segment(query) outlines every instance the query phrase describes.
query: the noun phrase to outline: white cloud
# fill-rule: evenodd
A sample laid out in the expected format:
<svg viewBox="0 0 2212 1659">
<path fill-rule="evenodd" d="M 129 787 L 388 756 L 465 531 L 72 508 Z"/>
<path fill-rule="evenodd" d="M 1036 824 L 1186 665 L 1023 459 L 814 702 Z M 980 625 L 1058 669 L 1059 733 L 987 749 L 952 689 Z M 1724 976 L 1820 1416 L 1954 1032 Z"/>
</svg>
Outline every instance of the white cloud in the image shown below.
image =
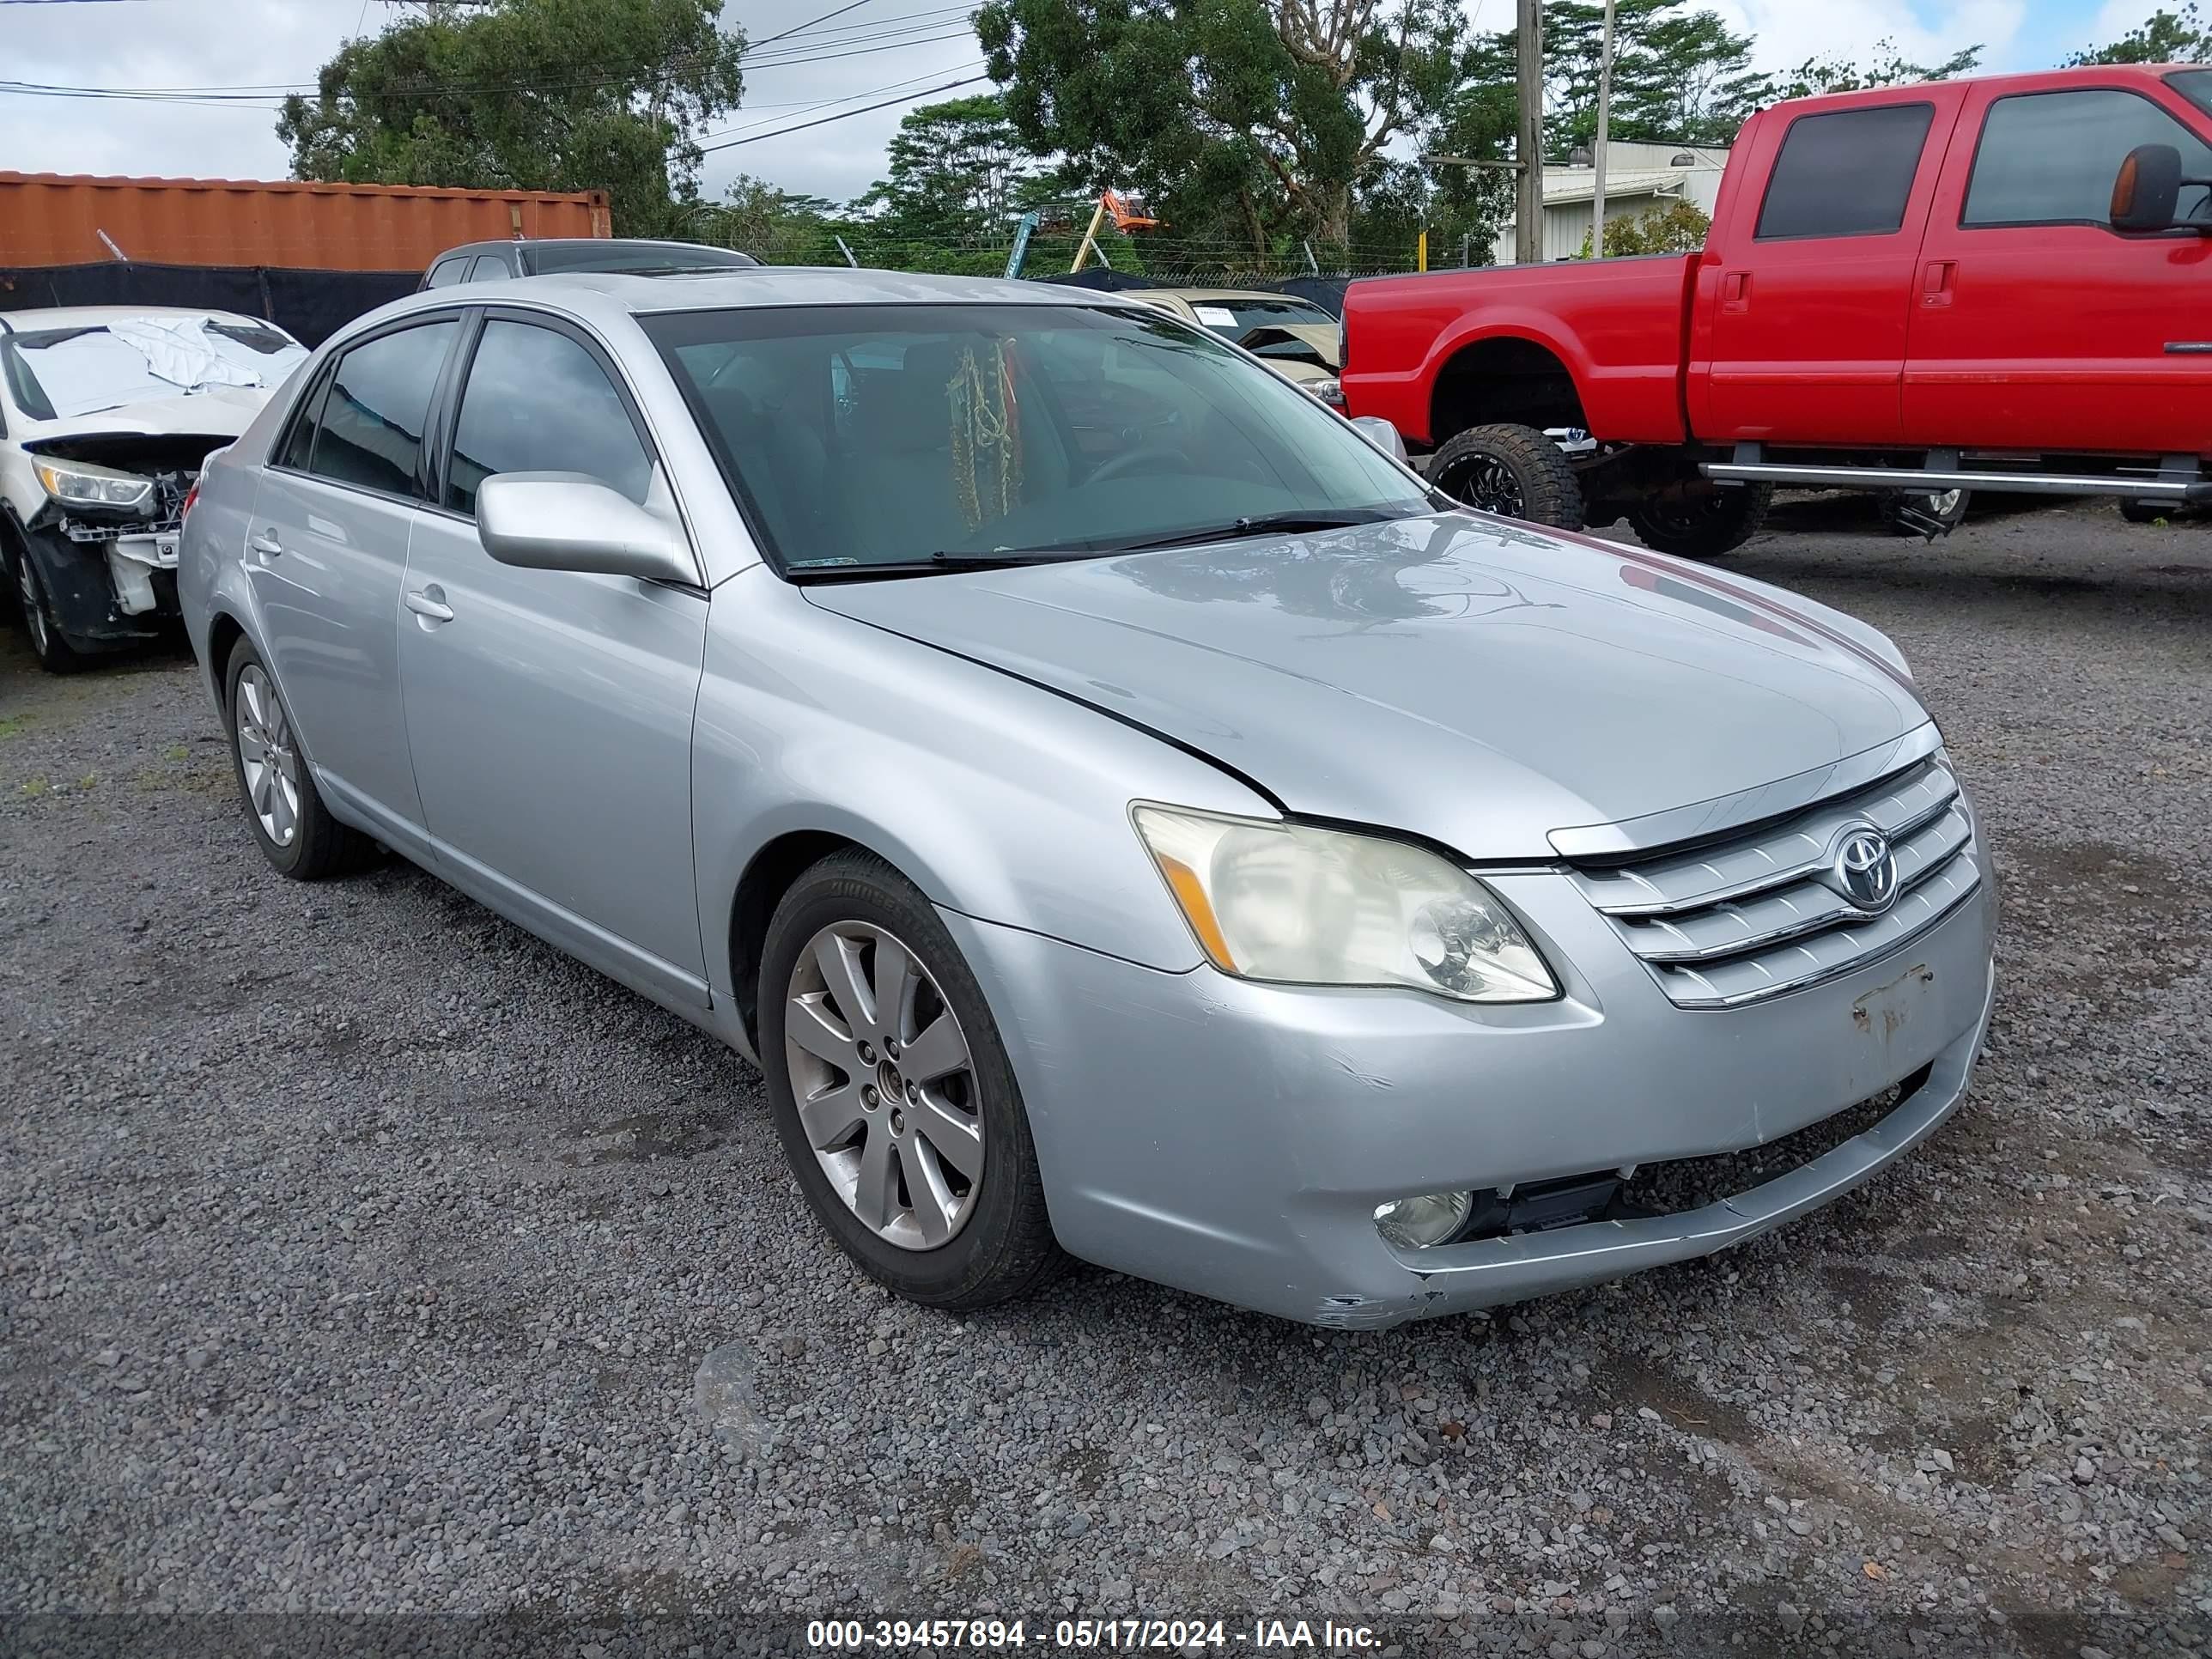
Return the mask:
<svg viewBox="0 0 2212 1659">
<path fill-rule="evenodd" d="M 2105 0 L 2099 11 L 2092 38 L 2100 42 L 2118 40 L 2148 21 L 2152 15 L 2160 9 L 2179 10 L 2183 0 L 2168 0 L 2162 5 L 2156 0 Z"/>
<path fill-rule="evenodd" d="M 374 0 L 228 0 L 224 5 L 115 0 L 99 4 L 6 6 L 5 79 L 53 84 L 144 88 L 312 87 L 318 70 L 349 34 L 380 27 L 393 13 Z M 289 152 L 276 136 L 274 101 L 188 104 L 0 94 L 0 166 L 23 172 L 283 179 L 289 173 Z M 960 15 L 948 15 L 944 29 L 914 28 L 912 45 L 832 57 L 877 41 L 827 32 L 927 10 L 943 0 L 874 0 L 814 33 L 775 44 L 769 55 L 788 57 L 810 37 L 823 43 L 814 63 L 763 64 L 748 74 L 744 106 L 714 129 L 769 131 L 839 111 L 810 106 L 855 94 L 846 107 L 878 101 L 896 82 L 918 93 L 973 72 L 981 55 Z M 862 192 L 881 173 L 885 146 L 902 111 L 893 107 L 711 155 L 703 174 L 711 196 L 739 170 L 765 174 L 787 188 L 842 198 Z M 760 40 L 822 15 L 836 0 L 732 0 L 724 15 Z M 928 40 L 929 33 L 957 33 L 958 39 Z"/>
<path fill-rule="evenodd" d="M 2027 0 L 1954 0 L 1948 4 L 1915 4 L 1910 0 L 1711 0 L 1736 28 L 1756 36 L 1755 64 L 1763 70 L 1790 70 L 1812 58 L 1863 58 L 1881 40 L 1890 40 L 1908 61 L 1936 62 L 1968 46 L 1983 45 L 1984 64 L 2001 62 L 2027 20 Z"/>
</svg>

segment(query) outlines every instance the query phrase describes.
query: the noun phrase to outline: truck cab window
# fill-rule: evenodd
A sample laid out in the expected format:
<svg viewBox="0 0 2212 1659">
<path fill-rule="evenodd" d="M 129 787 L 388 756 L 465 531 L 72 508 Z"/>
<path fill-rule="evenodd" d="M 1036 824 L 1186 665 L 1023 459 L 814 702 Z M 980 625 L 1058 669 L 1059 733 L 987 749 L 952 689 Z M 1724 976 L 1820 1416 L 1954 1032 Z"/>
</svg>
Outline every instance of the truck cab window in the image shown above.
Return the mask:
<svg viewBox="0 0 2212 1659">
<path fill-rule="evenodd" d="M 2117 88 L 2086 88 L 2008 96 L 1994 101 L 1985 118 L 1960 222 L 1968 228 L 2048 224 L 2109 226 L 2111 198 L 2116 174 L 2130 150 L 2145 143 L 2169 144 L 2179 149 L 2185 179 L 2212 175 L 2212 149 L 2147 97 Z M 2203 186 L 2185 186 L 2177 207 L 2178 219 L 2212 219 Z"/>
<path fill-rule="evenodd" d="M 1800 117 L 1790 125 L 1772 171 L 1754 235 L 1759 240 L 1895 234 L 1899 229 L 1934 113 L 1929 103 L 1881 106 Z"/>
</svg>

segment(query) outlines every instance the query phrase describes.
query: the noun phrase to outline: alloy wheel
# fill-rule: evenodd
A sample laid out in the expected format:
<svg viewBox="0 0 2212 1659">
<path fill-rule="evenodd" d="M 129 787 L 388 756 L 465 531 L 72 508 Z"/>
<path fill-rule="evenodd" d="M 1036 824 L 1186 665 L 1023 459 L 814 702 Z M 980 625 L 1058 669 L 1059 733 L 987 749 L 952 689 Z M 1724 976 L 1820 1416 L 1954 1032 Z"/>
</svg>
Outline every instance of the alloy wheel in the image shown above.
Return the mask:
<svg viewBox="0 0 2212 1659">
<path fill-rule="evenodd" d="M 281 701 L 261 667 L 249 664 L 241 671 L 237 684 L 235 724 L 239 756 L 249 802 L 265 836 L 276 848 L 289 847 L 298 831 L 301 799 L 298 756 Z"/>
<path fill-rule="evenodd" d="M 983 1177 L 985 1149 L 977 1081 L 967 1036 L 934 979 L 909 947 L 883 928 L 854 920 L 821 929 L 800 953 L 791 974 L 785 1023 L 786 1058 L 800 1127 L 834 1190 L 864 1224 L 888 1243 L 909 1250 L 932 1249 L 950 1242 L 972 1215 Z"/>
<path fill-rule="evenodd" d="M 33 648 L 41 656 L 49 649 L 48 626 L 42 592 L 27 553 L 15 561 L 20 603 Z"/>
<path fill-rule="evenodd" d="M 1477 455 L 1437 483 L 1449 495 L 1478 510 L 1508 518 L 1525 517 L 1525 498 L 1521 482 L 1510 465 L 1496 456 Z"/>
</svg>

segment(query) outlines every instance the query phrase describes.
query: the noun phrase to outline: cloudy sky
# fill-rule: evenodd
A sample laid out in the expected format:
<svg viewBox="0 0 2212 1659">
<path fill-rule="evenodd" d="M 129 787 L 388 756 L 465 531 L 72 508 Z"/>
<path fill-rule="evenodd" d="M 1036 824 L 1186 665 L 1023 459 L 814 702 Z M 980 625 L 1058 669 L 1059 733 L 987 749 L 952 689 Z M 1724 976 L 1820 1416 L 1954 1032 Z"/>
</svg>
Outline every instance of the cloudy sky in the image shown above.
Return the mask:
<svg viewBox="0 0 2212 1659">
<path fill-rule="evenodd" d="M 0 83 L 226 90 L 209 103 L 87 99 L 0 90 L 0 166 L 19 170 L 83 173 L 277 179 L 287 175 L 289 154 L 275 136 L 270 88 L 311 87 L 317 70 L 345 37 L 374 30 L 401 9 L 383 0 L 0 0 Z M 744 107 L 716 125 L 718 137 L 749 140 L 708 155 L 705 183 L 714 195 L 740 170 L 763 175 L 787 188 L 844 200 L 875 179 L 902 104 L 777 137 L 777 129 L 869 104 L 923 94 L 981 70 L 980 53 L 956 6 L 943 0 L 869 0 L 813 27 L 804 27 L 841 0 L 727 0 L 726 16 L 761 43 L 759 64 L 748 71 Z M 1978 40 L 1989 68 L 2037 68 L 2141 21 L 2158 0 L 1704 0 L 1758 38 L 1762 67 L 1790 67 L 1816 53 L 1861 52 L 1885 35 L 1923 62 Z M 1511 16 L 1514 0 L 1463 0 L 1480 26 L 1502 27 Z"/>
</svg>

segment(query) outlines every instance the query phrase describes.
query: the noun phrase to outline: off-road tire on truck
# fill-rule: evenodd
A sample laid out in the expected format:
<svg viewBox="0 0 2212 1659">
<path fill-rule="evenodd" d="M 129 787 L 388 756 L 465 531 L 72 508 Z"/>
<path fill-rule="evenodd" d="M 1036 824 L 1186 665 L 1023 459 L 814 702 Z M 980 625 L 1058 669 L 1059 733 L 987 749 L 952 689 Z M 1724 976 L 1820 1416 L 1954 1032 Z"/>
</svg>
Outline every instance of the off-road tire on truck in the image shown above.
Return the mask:
<svg viewBox="0 0 2212 1659">
<path fill-rule="evenodd" d="M 1653 550 L 1693 559 L 1708 559 L 1723 556 L 1744 544 L 1761 526 L 1772 501 L 1773 485 L 1765 483 L 1725 486 L 1694 482 L 1671 486 L 1631 505 L 1626 516 L 1639 538 Z"/>
<path fill-rule="evenodd" d="M 1584 503 L 1579 480 L 1557 442 L 1535 428 L 1514 422 L 1472 427 L 1453 436 L 1436 451 L 1426 472 L 1431 482 L 1453 498 L 1475 509 L 1571 532 L 1584 526 Z"/>
<path fill-rule="evenodd" d="M 1876 499 L 1878 514 L 1890 532 L 1899 537 L 1918 538 L 1926 537 L 1926 526 L 1913 521 L 1913 515 L 1923 515 L 1940 526 L 1939 533 L 1947 533 L 1964 522 L 1971 504 L 1972 492 L 1964 489 L 1937 492 L 1890 491 L 1879 495 Z"/>
</svg>

